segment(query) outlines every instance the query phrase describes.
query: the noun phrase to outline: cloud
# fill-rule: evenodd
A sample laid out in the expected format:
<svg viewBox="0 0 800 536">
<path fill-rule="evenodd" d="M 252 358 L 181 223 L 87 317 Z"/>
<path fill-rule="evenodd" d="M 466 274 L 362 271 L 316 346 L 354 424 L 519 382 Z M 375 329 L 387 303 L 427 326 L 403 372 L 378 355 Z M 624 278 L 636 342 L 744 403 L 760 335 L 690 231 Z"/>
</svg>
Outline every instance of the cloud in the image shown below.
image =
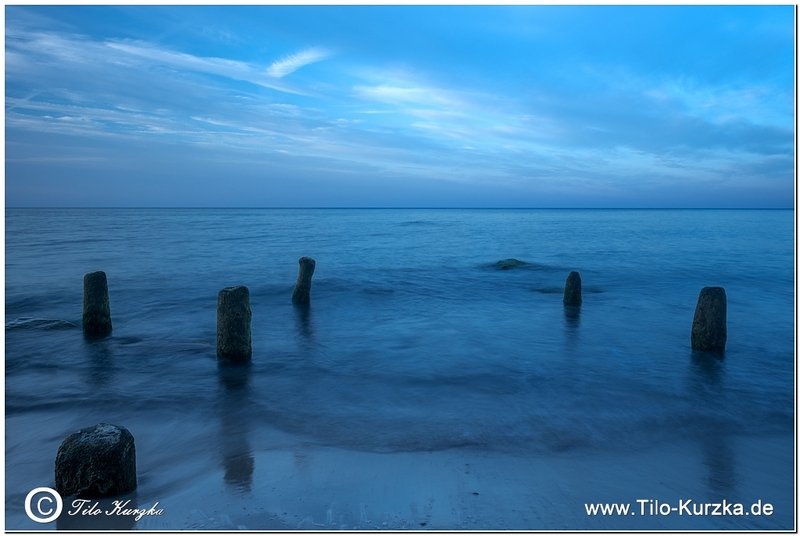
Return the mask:
<svg viewBox="0 0 800 536">
<path fill-rule="evenodd" d="M 306 65 L 317 62 L 330 56 L 328 52 L 319 48 L 310 48 L 295 54 L 289 55 L 273 63 L 267 70 L 267 74 L 276 78 L 281 78 L 297 70 Z"/>
<path fill-rule="evenodd" d="M 384 72 L 374 71 L 365 75 L 378 83 L 367 85 L 353 85 L 350 98 L 371 107 L 377 103 L 386 105 L 389 109 L 377 111 L 369 109 L 358 113 L 392 113 L 396 116 L 387 122 L 395 133 L 415 131 L 414 136 L 421 136 L 437 142 L 437 147 L 448 146 L 462 148 L 463 142 L 470 141 L 474 150 L 483 151 L 495 149 L 498 144 L 497 135 L 491 130 L 500 125 L 507 125 L 509 121 L 508 114 L 500 109 L 499 101 L 504 99 L 470 90 L 449 88 L 430 83 L 409 72 Z M 458 145 L 453 145 L 457 139 Z"/>
<path fill-rule="evenodd" d="M 363 99 L 401 107 L 412 106 L 423 107 L 427 109 L 436 108 L 443 110 L 451 110 L 463 108 L 470 104 L 457 92 L 427 85 L 405 78 L 398 80 L 393 80 L 386 84 L 369 86 L 363 85 L 357 85 L 353 87 L 355 96 Z"/>
<path fill-rule="evenodd" d="M 52 158 L 96 158 L 100 147 L 169 147 L 176 161 L 189 161 L 200 149 L 247 161 L 277 161 L 279 155 L 294 155 L 294 163 L 323 172 L 366 168 L 374 177 L 401 176 L 455 181 L 579 191 L 619 191 L 640 188 L 654 180 L 677 190 L 692 182 L 708 184 L 721 179 L 786 182 L 791 175 L 793 128 L 791 88 L 768 79 L 728 79 L 713 81 L 689 74 L 676 75 L 605 63 L 591 68 L 570 62 L 562 68 L 580 80 L 558 73 L 510 64 L 508 70 L 488 69 L 470 57 L 437 66 L 404 58 L 352 54 L 335 69 L 315 71 L 313 80 L 287 76 L 301 68 L 332 56 L 328 49 L 303 47 L 310 39 L 305 34 L 292 44 L 294 54 L 273 53 L 265 59 L 253 60 L 253 52 L 263 53 L 267 41 L 241 55 L 241 45 L 205 47 L 180 48 L 175 41 L 125 39 L 112 35 L 77 33 L 70 26 L 22 31 L 12 23 L 6 27 L 6 124 L 9 162 L 21 169 L 30 164 L 56 163 Z M 82 150 L 54 155 L 65 138 Z M 341 50 L 360 50 L 364 48 L 342 46 Z M 63 160 L 78 167 L 80 160 Z"/>
<path fill-rule="evenodd" d="M 157 66 L 165 66 L 176 70 L 223 77 L 246 82 L 286 93 L 308 96 L 316 95 L 313 91 L 292 84 L 277 80 L 275 75 L 265 75 L 263 66 L 238 60 L 214 57 L 204 57 L 171 50 L 148 43 L 134 40 L 115 40 L 93 41 L 82 36 L 41 32 L 24 33 L 12 28 L 7 30 L 6 55 L 7 77 L 14 79 L 26 79 L 36 71 L 42 71 L 45 76 L 52 76 L 52 68 L 95 70 L 104 78 L 109 68 L 115 67 L 148 72 L 153 72 Z M 283 76 L 305 64 L 322 59 L 321 51 L 310 50 L 274 63 L 270 70 L 283 63 Z"/>
<path fill-rule="evenodd" d="M 183 69 L 226 77 L 235 80 L 240 80 L 284 92 L 302 95 L 311 95 L 312 93 L 287 84 L 276 82 L 274 80 L 299 68 L 303 65 L 317 60 L 309 60 L 304 63 L 294 62 L 294 69 L 289 69 L 288 64 L 280 76 L 271 75 L 266 78 L 257 66 L 241 61 L 210 57 L 200 57 L 184 53 L 175 52 L 139 43 L 107 42 L 106 47 L 119 50 L 130 55 L 143 57 L 150 61 Z M 281 61 L 291 63 L 291 59 L 303 54 L 293 56 Z M 282 62 L 278 62 L 269 67 L 269 72 Z"/>
</svg>

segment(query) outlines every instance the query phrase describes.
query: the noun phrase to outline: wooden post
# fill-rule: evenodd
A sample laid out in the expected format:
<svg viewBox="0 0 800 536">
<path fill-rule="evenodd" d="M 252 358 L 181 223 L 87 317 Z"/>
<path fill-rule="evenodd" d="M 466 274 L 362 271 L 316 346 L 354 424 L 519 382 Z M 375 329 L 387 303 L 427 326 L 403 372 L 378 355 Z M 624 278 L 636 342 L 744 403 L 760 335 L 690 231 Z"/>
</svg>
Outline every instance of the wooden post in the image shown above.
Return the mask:
<svg viewBox="0 0 800 536">
<path fill-rule="evenodd" d="M 704 287 L 699 295 L 692 326 L 691 343 L 693 349 L 703 351 L 714 351 L 719 352 L 724 351 L 727 337 L 727 302 L 725 290 L 721 287 Z"/>
<path fill-rule="evenodd" d="M 112 331 L 107 279 L 105 272 L 100 271 L 85 274 L 84 279 L 84 291 L 82 325 L 83 329 L 86 334 L 98 336 L 106 335 Z"/>
<path fill-rule="evenodd" d="M 249 289 L 245 286 L 236 286 L 222 289 L 218 295 L 217 320 L 217 357 L 221 359 L 227 359 L 234 362 L 248 362 L 252 356 L 251 333 L 251 320 L 252 316 L 249 300 Z"/>
<path fill-rule="evenodd" d="M 315 268 L 315 260 L 309 257 L 301 257 L 299 260 L 299 273 L 292 297 L 293 303 L 300 305 L 306 305 L 310 304 L 310 295 L 311 281 Z"/>
<path fill-rule="evenodd" d="M 582 302 L 582 287 L 580 275 L 577 271 L 571 271 L 566 280 L 563 303 L 566 305 L 580 305 Z"/>
</svg>

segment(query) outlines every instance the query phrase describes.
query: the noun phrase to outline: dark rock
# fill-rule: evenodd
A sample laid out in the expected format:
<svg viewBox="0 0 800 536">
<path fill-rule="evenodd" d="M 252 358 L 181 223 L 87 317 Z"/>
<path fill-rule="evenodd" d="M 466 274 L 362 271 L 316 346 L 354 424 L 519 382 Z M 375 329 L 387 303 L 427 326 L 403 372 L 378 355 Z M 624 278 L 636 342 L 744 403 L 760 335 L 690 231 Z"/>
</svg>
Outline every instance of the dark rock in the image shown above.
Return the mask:
<svg viewBox="0 0 800 536">
<path fill-rule="evenodd" d="M 91 498 L 112 497 L 135 490 L 137 486 L 136 473 L 136 460 L 134 439 L 131 433 L 124 427 L 101 423 L 84 429 L 67 437 L 62 443 L 58 450 L 55 462 L 55 488 L 63 497 L 75 495 L 79 498 Z"/>
<path fill-rule="evenodd" d="M 513 268 L 525 265 L 528 263 L 512 258 L 508 259 L 497 261 L 495 264 L 496 267 L 503 270 L 507 270 Z"/>
<path fill-rule="evenodd" d="M 565 286 L 563 303 L 566 305 L 580 305 L 582 302 L 582 286 L 580 274 L 576 271 L 571 271 L 567 278 Z"/>
<path fill-rule="evenodd" d="M 112 326 L 108 291 L 107 278 L 105 272 L 101 271 L 89 273 L 84 276 L 84 292 L 82 325 L 83 329 L 86 334 L 99 336 L 106 335 L 112 331 Z"/>
<path fill-rule="evenodd" d="M 217 322 L 217 356 L 221 359 L 226 359 L 236 362 L 245 362 L 250 360 L 252 356 L 251 335 L 251 321 L 252 315 L 249 302 L 249 289 L 245 286 L 237 286 L 224 288 L 218 293 Z"/>
<path fill-rule="evenodd" d="M 299 273 L 292 297 L 292 302 L 299 305 L 308 305 L 310 302 L 310 295 L 311 281 L 315 268 L 315 260 L 309 257 L 301 257 L 299 260 Z"/>
<path fill-rule="evenodd" d="M 691 336 L 691 345 L 693 349 L 703 351 L 714 351 L 721 352 L 725 348 L 727 336 L 727 303 L 725 290 L 721 287 L 704 287 L 700 292 L 693 320 Z"/>
</svg>

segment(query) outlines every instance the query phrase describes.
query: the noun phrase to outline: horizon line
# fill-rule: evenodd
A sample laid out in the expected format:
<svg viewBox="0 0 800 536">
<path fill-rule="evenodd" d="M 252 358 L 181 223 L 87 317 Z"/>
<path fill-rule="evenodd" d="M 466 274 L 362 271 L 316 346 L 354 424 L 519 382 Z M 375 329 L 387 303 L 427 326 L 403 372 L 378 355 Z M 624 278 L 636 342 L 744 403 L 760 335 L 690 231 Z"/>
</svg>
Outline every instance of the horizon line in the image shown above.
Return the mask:
<svg viewBox="0 0 800 536">
<path fill-rule="evenodd" d="M 323 206 L 291 206 L 285 207 L 277 206 L 142 206 L 6 206 L 5 209 L 34 209 L 38 210 L 51 209 L 78 209 L 82 210 L 99 209 L 105 210 L 112 209 L 127 209 L 134 210 L 138 209 L 159 210 L 204 210 L 208 209 L 223 210 L 795 210 L 797 207 L 534 207 L 476 207 L 472 206 L 452 207 L 428 206 Z"/>
</svg>

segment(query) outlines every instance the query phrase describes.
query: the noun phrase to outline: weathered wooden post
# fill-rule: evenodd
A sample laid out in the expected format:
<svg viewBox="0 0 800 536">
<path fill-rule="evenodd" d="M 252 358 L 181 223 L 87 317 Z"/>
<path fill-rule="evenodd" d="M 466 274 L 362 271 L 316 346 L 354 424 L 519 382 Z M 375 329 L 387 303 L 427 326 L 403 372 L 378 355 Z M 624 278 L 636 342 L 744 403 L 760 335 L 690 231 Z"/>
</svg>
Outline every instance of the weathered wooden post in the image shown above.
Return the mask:
<svg viewBox="0 0 800 536">
<path fill-rule="evenodd" d="M 84 274 L 84 291 L 82 325 L 84 332 L 89 335 L 101 336 L 110 333 L 112 329 L 107 279 L 105 272 L 101 271 Z"/>
<path fill-rule="evenodd" d="M 724 287 L 704 287 L 699 295 L 692 326 L 691 339 L 691 345 L 694 350 L 722 352 L 725 348 L 727 336 L 727 301 Z"/>
<path fill-rule="evenodd" d="M 245 286 L 236 286 L 222 289 L 218 295 L 217 320 L 217 357 L 221 359 L 227 359 L 234 362 L 245 362 L 250 360 L 252 356 L 251 335 L 251 320 L 252 316 L 249 300 L 249 289 Z"/>
<path fill-rule="evenodd" d="M 582 290 L 580 274 L 576 271 L 571 271 L 566 280 L 563 303 L 566 305 L 580 305 L 582 302 L 582 296 L 581 294 Z"/>
<path fill-rule="evenodd" d="M 299 272 L 295 288 L 293 292 L 292 299 L 293 303 L 300 305 L 308 305 L 310 302 L 310 295 L 311 281 L 315 268 L 315 260 L 309 257 L 301 257 L 299 260 Z"/>
<path fill-rule="evenodd" d="M 55 462 L 55 489 L 63 496 L 76 496 L 80 498 L 92 498 L 111 497 L 132 491 L 137 488 L 135 447 L 133 435 L 124 427 L 103 423 L 83 429 L 67 437 L 59 447 Z"/>
</svg>

